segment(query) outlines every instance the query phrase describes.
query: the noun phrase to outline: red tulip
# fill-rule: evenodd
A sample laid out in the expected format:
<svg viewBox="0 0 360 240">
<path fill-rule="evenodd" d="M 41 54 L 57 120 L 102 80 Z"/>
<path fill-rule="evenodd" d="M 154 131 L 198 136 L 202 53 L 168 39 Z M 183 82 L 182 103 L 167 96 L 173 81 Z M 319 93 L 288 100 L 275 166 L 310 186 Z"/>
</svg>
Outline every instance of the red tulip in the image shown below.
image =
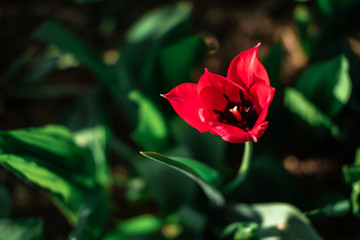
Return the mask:
<svg viewBox="0 0 360 240">
<path fill-rule="evenodd" d="M 162 96 L 168 99 L 175 111 L 189 124 L 201 132 L 210 132 L 219 135 L 226 141 L 236 143 L 246 142 L 250 140 L 257 142 L 258 138 L 262 136 L 268 125 L 266 118 L 268 111 L 269 105 L 273 98 L 275 89 L 271 87 L 267 72 L 257 57 L 258 48 L 260 44 L 248 50 L 244 51 L 234 58 L 229 67 L 227 77 L 225 77 L 209 72 L 206 68 L 204 73 L 200 78 L 198 83 L 184 83 L 177 86 L 168 93 Z"/>
</svg>

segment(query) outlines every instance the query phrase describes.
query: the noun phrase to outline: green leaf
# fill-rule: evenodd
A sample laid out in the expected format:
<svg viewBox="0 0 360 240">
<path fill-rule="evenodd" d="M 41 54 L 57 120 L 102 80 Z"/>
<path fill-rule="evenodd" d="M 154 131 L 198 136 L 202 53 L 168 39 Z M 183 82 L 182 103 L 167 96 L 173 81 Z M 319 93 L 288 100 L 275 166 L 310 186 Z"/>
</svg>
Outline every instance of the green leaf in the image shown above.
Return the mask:
<svg viewBox="0 0 360 240">
<path fill-rule="evenodd" d="M 352 183 L 352 188 L 351 199 L 352 207 L 354 216 L 357 216 L 355 217 L 360 218 L 360 181 L 359 181 Z"/>
<path fill-rule="evenodd" d="M 206 53 L 208 48 L 202 36 L 190 36 L 182 39 L 176 42 L 164 47 L 161 51 L 160 56 L 160 64 L 163 71 L 164 77 L 169 81 L 165 81 L 164 89 L 171 89 L 175 86 L 180 84 L 184 82 L 189 82 L 190 80 L 191 71 L 196 64 L 199 58 Z"/>
<path fill-rule="evenodd" d="M 137 181 L 141 180 L 145 183 L 142 191 L 147 190 L 149 192 L 160 207 L 165 213 L 172 213 L 185 204 L 190 204 L 193 202 L 197 188 L 196 183 L 185 175 L 177 170 L 169 167 L 163 164 L 160 164 L 156 161 L 150 161 L 146 158 L 140 158 L 137 156 L 133 162 L 136 172 L 140 175 Z M 181 149 L 172 149 L 167 151 L 167 155 L 178 155 L 182 156 Z M 136 191 L 132 191 L 139 197 L 145 194 L 140 192 L 141 188 Z M 165 178 L 167 182 L 163 182 Z M 136 187 L 131 189 L 136 190 Z"/>
<path fill-rule="evenodd" d="M 102 184 L 100 185 L 108 186 L 110 182 L 111 178 L 108 162 L 106 155 L 106 149 L 108 144 L 109 138 L 109 133 L 106 128 L 102 125 L 98 125 L 98 126 L 91 128 L 84 129 L 75 133 L 74 136 L 74 140 L 78 146 L 83 148 L 90 149 L 93 158 L 95 163 L 95 170 L 96 168 L 95 174 L 96 182 Z"/>
<path fill-rule="evenodd" d="M 312 219 L 316 217 L 331 216 L 342 216 L 346 214 L 350 211 L 351 207 L 351 204 L 349 199 L 343 199 L 326 205 L 323 207 L 308 211 L 305 214 L 310 217 Z"/>
<path fill-rule="evenodd" d="M 320 110 L 299 91 L 293 88 L 286 88 L 284 95 L 284 104 L 291 112 L 295 114 L 312 127 L 325 130 L 329 132 L 334 136 L 339 136 L 339 129 L 337 125 L 326 115 Z"/>
<path fill-rule="evenodd" d="M 218 206 L 224 205 L 225 201 L 223 196 L 215 186 L 219 184 L 219 177 L 217 172 L 209 167 L 199 162 L 190 159 L 180 158 L 170 158 L 160 154 L 152 152 L 141 152 L 141 154 L 151 159 L 167 165 L 184 174 L 196 182 L 200 186 L 211 202 Z"/>
<path fill-rule="evenodd" d="M 182 3 L 176 5 L 157 9 L 152 11 L 145 15 L 132 26 L 131 30 L 127 34 L 126 41 L 134 43 L 136 42 L 140 42 L 151 39 L 158 39 L 165 35 L 169 33 L 169 31 L 189 17 L 191 9 L 191 5 L 187 3 Z"/>
<path fill-rule="evenodd" d="M 150 12 L 137 21 L 130 29 L 121 48 L 121 54 L 117 65 L 118 75 L 130 82 L 138 89 L 152 99 L 160 101 L 159 94 L 169 90 L 179 83 L 178 81 L 188 81 L 194 63 L 200 59 L 206 51 L 203 41 L 200 37 L 193 37 L 193 31 L 190 22 L 190 15 L 192 8 L 192 4 L 182 2 L 178 4 L 173 4 Z"/>
<path fill-rule="evenodd" d="M 130 237 L 153 234 L 160 231 L 163 224 L 163 220 L 155 216 L 147 214 L 148 215 L 143 215 L 126 220 L 117 225 L 115 229 L 112 230 L 102 239 L 107 240 L 120 240 L 127 239 Z"/>
<path fill-rule="evenodd" d="M 352 184 L 355 182 L 360 181 L 360 147 L 358 147 L 355 156 L 354 164 L 350 165 L 344 165 L 342 168 L 343 173 L 346 181 L 348 184 Z"/>
<path fill-rule="evenodd" d="M 104 188 L 98 187 L 89 192 L 87 196 L 78 213 L 79 219 L 75 227 L 69 237 L 70 240 L 85 240 L 98 239 L 101 234 L 103 230 L 103 227 L 107 221 L 110 210 L 110 192 Z"/>
<path fill-rule="evenodd" d="M 135 130 L 134 135 L 135 138 L 141 147 L 142 146 L 146 150 L 159 150 L 165 146 L 168 135 L 168 133 L 165 119 L 154 103 L 150 99 L 146 97 L 138 91 L 132 91 L 130 94 L 130 98 L 138 104 L 139 108 L 139 121 Z"/>
<path fill-rule="evenodd" d="M 80 185 L 91 187 L 96 183 L 93 178 L 95 171 L 95 166 L 90 151 L 81 147 L 77 146 L 70 131 L 63 127 L 55 125 L 49 125 L 44 127 L 38 128 L 19 129 L 0 133 L 0 156 L 7 155 L 13 155 L 30 161 L 35 161 L 37 165 L 42 166 L 50 171 L 64 176 L 68 179 Z M 6 156 L 2 159 L 6 161 Z"/>
<path fill-rule="evenodd" d="M 11 196 L 9 192 L 8 192 L 6 188 L 0 186 L 0 207 L 1 205 L 0 212 L 0 218 L 9 217 L 11 213 L 13 205 L 12 202 Z"/>
<path fill-rule="evenodd" d="M 336 116 L 348 102 L 350 98 L 352 90 L 352 85 L 349 73 L 349 63 L 347 59 L 344 55 L 339 55 L 328 61 L 314 64 L 306 71 L 304 73 L 297 82 L 296 89 L 303 93 L 305 98 L 306 98 L 315 104 L 322 112 L 331 117 Z"/>
<path fill-rule="evenodd" d="M 44 189 L 51 194 L 55 203 L 71 223 L 76 223 L 78 219 L 77 213 L 80 207 L 86 199 L 88 194 L 97 184 L 97 174 L 95 160 L 91 154 L 90 150 L 84 144 L 82 147 L 77 145 L 72 134 L 64 127 L 54 125 L 50 125 L 45 127 L 14 130 L 0 133 L 0 163 L 10 170 L 14 172 L 20 177 Z"/>
<path fill-rule="evenodd" d="M 322 239 L 319 234 L 315 231 L 311 225 L 310 221 L 296 208 L 291 205 L 284 203 L 262 203 L 258 204 L 253 204 L 254 210 L 259 214 L 261 218 L 260 233 L 260 239 L 267 238 L 287 240 L 300 239 L 307 239 L 318 240 Z"/>
<path fill-rule="evenodd" d="M 64 51 L 73 54 L 75 58 L 85 65 L 107 86 L 109 85 L 112 77 L 111 72 L 108 68 L 103 62 L 101 56 L 92 47 L 82 40 L 73 35 L 71 32 L 58 22 L 52 20 L 48 20 L 41 25 L 38 29 L 36 29 L 32 36 L 34 39 L 42 41 L 49 44 L 54 44 Z"/>
<path fill-rule="evenodd" d="M 7 219 L 0 219 L 0 239 L 5 240 L 42 240 L 44 239 L 43 232 L 43 221 L 40 219 L 19 219 L 15 220 Z"/>
<path fill-rule="evenodd" d="M 233 222 L 225 227 L 222 232 L 221 234 L 221 238 L 225 238 L 230 236 L 234 236 L 233 237 L 232 239 L 237 240 L 241 240 L 256 239 L 259 233 L 259 226 L 257 223 L 253 222 Z"/>
<path fill-rule="evenodd" d="M 9 154 L 0 154 L 0 163 L 10 170 L 11 170 L 15 173 L 20 177 L 46 190 L 54 195 L 54 198 L 56 198 L 66 206 L 70 211 L 67 216 L 70 222 L 76 222 L 76 218 L 75 214 L 84 197 L 84 193 L 82 189 L 77 186 L 72 184 L 62 177 L 46 168 L 37 164 L 38 160 L 30 157 L 23 158 L 21 157 Z"/>
</svg>

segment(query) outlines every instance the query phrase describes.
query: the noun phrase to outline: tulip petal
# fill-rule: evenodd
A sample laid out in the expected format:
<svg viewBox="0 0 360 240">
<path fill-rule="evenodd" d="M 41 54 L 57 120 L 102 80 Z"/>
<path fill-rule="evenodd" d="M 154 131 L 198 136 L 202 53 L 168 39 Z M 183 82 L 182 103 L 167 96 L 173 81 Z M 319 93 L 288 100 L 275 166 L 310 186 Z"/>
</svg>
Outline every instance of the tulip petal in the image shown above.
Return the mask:
<svg viewBox="0 0 360 240">
<path fill-rule="evenodd" d="M 230 100 L 237 103 L 240 99 L 239 90 L 244 91 L 241 86 L 229 80 L 224 77 L 210 72 L 206 69 L 204 74 L 201 77 L 198 83 L 198 94 L 201 100 L 207 109 L 211 111 L 215 109 L 219 110 L 223 110 L 227 106 L 228 100 Z"/>
<path fill-rule="evenodd" d="M 204 107 L 198 95 L 197 90 L 197 84 L 193 83 L 184 83 L 177 86 L 168 93 L 162 96 L 168 100 L 174 109 L 180 117 L 184 119 L 187 123 L 201 132 L 206 132 L 210 130 L 207 124 L 202 121 L 199 114 L 200 109 L 204 108 Z"/>
<path fill-rule="evenodd" d="M 252 138 L 249 133 L 250 132 L 246 132 L 240 128 L 228 124 L 224 124 L 219 122 L 212 122 L 208 124 L 210 126 L 212 131 L 216 134 L 222 137 L 223 140 L 234 143 L 240 143 L 252 140 Z"/>
<path fill-rule="evenodd" d="M 252 48 L 248 50 L 241 52 L 238 56 L 234 58 L 229 67 L 228 71 L 227 78 L 242 86 L 246 89 L 249 89 L 253 84 L 258 83 L 263 83 L 267 85 L 271 85 L 270 84 L 269 78 L 266 70 L 257 57 L 258 48 L 261 43 Z"/>
<path fill-rule="evenodd" d="M 255 96 L 255 104 L 259 104 L 257 105 L 262 109 L 267 108 L 272 100 L 274 96 L 275 89 L 272 87 L 262 83 L 256 83 L 250 88 L 250 92 L 252 96 Z"/>
</svg>

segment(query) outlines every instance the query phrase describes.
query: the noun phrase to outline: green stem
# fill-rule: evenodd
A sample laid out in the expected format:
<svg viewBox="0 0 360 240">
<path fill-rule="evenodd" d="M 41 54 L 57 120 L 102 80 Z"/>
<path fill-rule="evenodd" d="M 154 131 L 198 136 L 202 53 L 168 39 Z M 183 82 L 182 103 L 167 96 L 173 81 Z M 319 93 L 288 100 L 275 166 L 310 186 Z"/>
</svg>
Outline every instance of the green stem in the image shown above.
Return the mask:
<svg viewBox="0 0 360 240">
<path fill-rule="evenodd" d="M 225 193 L 229 193 L 230 192 L 236 188 L 245 180 L 248 175 L 250 168 L 252 156 L 253 148 L 253 142 L 251 141 L 247 141 L 249 142 L 245 142 L 244 151 L 242 160 L 240 168 L 239 168 L 237 176 L 225 187 Z"/>
</svg>

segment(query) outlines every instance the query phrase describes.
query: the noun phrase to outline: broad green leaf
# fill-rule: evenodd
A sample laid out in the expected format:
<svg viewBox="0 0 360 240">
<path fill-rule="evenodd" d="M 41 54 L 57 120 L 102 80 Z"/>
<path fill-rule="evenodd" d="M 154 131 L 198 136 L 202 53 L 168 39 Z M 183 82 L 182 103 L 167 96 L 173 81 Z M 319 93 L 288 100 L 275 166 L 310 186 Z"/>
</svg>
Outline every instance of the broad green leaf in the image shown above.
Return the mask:
<svg viewBox="0 0 360 240">
<path fill-rule="evenodd" d="M 259 226 L 257 223 L 253 222 L 235 222 L 226 226 L 223 230 L 221 234 L 221 238 L 226 238 L 230 236 L 234 236 L 233 237 L 232 239 L 237 240 L 241 240 L 256 239 L 259 233 Z"/>
<path fill-rule="evenodd" d="M 141 147 L 142 146 L 146 150 L 159 150 L 165 146 L 168 135 L 168 133 L 165 119 L 154 103 L 148 98 L 139 92 L 137 91 L 132 91 L 130 94 L 130 99 L 134 101 L 138 104 L 139 108 L 139 121 L 135 130 L 134 135 L 135 138 Z"/>
<path fill-rule="evenodd" d="M 316 105 L 322 112 L 331 117 L 336 116 L 348 102 L 350 98 L 352 90 L 352 85 L 349 73 L 349 63 L 347 59 L 344 55 L 339 55 L 328 61 L 314 64 L 306 71 L 303 74 L 297 82 L 296 87 L 304 96 L 306 98 Z"/>
<path fill-rule="evenodd" d="M 318 240 L 322 239 L 318 233 L 313 229 L 309 220 L 298 209 L 291 205 L 284 203 L 262 203 L 258 204 L 254 204 L 252 205 L 255 211 L 259 214 L 261 218 L 260 231 L 260 239 L 265 239 L 267 238 L 283 240 L 304 239 Z"/>
<path fill-rule="evenodd" d="M 120 240 L 127 239 L 130 237 L 153 234 L 160 231 L 163 224 L 163 220 L 153 215 L 146 214 L 148 215 L 143 215 L 132 218 L 124 221 L 119 224 L 112 230 L 102 239 L 106 240 Z"/>
<path fill-rule="evenodd" d="M 145 156 L 151 159 L 167 165 L 179 171 L 187 176 L 196 182 L 200 186 L 211 202 L 218 206 L 224 206 L 225 200 L 221 193 L 215 187 L 219 182 L 218 173 L 214 170 L 207 166 L 199 162 L 190 159 L 180 158 L 170 158 L 160 154 L 152 152 L 140 152 Z"/>
<path fill-rule="evenodd" d="M 286 88 L 284 95 L 284 104 L 291 112 L 295 114 L 308 124 L 314 128 L 323 129 L 329 132 L 334 136 L 339 136 L 339 129 L 337 125 L 326 115 L 320 110 L 300 92 L 293 88 Z"/>
<path fill-rule="evenodd" d="M 64 204 L 67 209 L 68 209 L 69 213 L 68 217 L 70 222 L 75 222 L 76 218 L 74 214 L 81 203 L 84 199 L 84 192 L 82 189 L 68 181 L 62 177 L 43 166 L 37 164 L 38 160 L 31 157 L 23 158 L 15 155 L 7 154 L 0 154 L 0 163 L 10 170 L 16 173 L 20 177 L 44 189 L 53 194 L 56 199 Z"/>
<path fill-rule="evenodd" d="M 109 85 L 112 77 L 111 73 L 108 68 L 103 62 L 98 52 L 97 52 L 90 46 L 87 43 L 73 35 L 73 34 L 60 23 L 52 20 L 48 20 L 41 25 L 38 29 L 36 29 L 32 36 L 34 39 L 42 41 L 46 43 L 55 45 L 65 52 L 72 54 L 78 60 L 85 65 L 107 86 Z"/>
<path fill-rule="evenodd" d="M 1 187 L 0 185 L 0 218 L 9 217 L 12 211 L 13 206 L 12 201 L 10 194 L 5 187 Z"/>
<path fill-rule="evenodd" d="M 55 125 L 49 125 L 44 127 L 38 128 L 19 129 L 0 133 L 0 155 L 13 155 L 30 161 L 35 161 L 37 165 L 42 166 L 52 172 L 66 176 L 66 178 L 81 185 L 90 187 L 94 185 L 94 181 L 93 177 L 95 172 L 95 166 L 90 151 L 80 147 L 75 144 L 73 137 L 70 131 L 63 127 Z M 2 159 L 6 162 L 6 157 Z"/>
<path fill-rule="evenodd" d="M 0 239 L 3 240 L 42 240 L 44 239 L 43 230 L 43 221 L 40 219 L 19 219 L 15 220 L 9 219 L 0 219 Z"/>
<path fill-rule="evenodd" d="M 63 213 L 70 223 L 74 224 L 79 220 L 77 214 L 81 206 L 87 201 L 89 191 L 91 192 L 103 178 L 103 168 L 98 166 L 103 166 L 104 162 L 95 163 L 95 157 L 100 157 L 91 154 L 90 147 L 92 138 L 85 139 L 85 132 L 78 136 L 77 143 L 74 139 L 74 136 L 64 127 L 54 125 L 50 125 L 45 127 L 39 128 L 22 129 L 0 133 L 0 163 L 10 170 L 14 172 L 23 179 L 32 183 L 46 190 L 53 198 L 55 204 Z M 97 160 L 105 160 L 101 158 Z M 96 134 L 101 134 L 101 131 Z"/>
</svg>

